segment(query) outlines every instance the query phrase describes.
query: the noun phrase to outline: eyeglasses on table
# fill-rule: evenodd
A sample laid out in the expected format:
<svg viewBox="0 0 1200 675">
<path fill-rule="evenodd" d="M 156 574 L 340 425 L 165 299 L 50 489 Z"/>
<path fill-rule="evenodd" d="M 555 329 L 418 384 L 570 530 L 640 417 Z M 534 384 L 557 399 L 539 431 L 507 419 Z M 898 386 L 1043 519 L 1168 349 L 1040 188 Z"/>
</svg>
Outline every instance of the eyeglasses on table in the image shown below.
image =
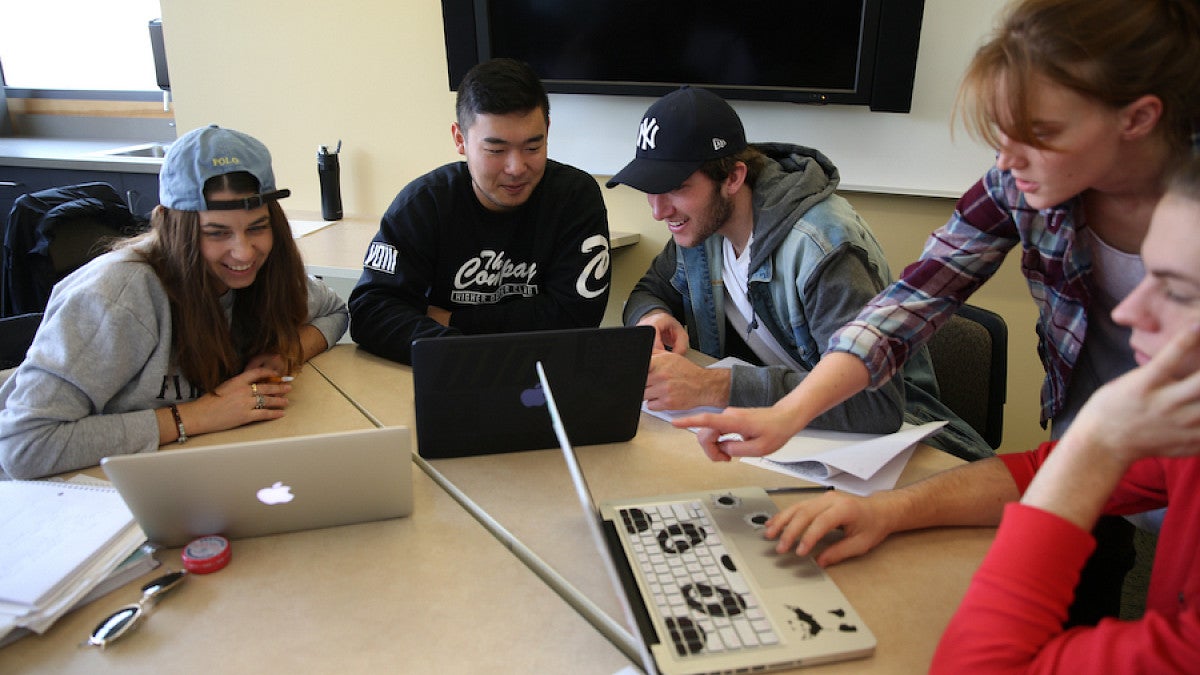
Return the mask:
<svg viewBox="0 0 1200 675">
<path fill-rule="evenodd" d="M 123 606 L 99 623 L 82 646 L 97 646 L 103 649 L 135 629 L 158 601 L 166 594 L 181 584 L 188 574 L 185 570 L 176 570 L 158 577 L 150 581 L 142 587 L 142 597 L 136 602 Z"/>
</svg>

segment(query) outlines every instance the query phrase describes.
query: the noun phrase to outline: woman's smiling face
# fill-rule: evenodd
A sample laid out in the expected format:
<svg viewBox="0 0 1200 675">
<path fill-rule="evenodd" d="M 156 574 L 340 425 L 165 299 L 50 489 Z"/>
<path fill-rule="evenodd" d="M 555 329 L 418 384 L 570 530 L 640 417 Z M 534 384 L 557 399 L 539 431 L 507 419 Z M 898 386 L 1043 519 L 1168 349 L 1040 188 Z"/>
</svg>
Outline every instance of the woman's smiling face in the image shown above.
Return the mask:
<svg viewBox="0 0 1200 675">
<path fill-rule="evenodd" d="M 199 212 L 201 252 L 210 269 L 220 282 L 222 293 L 230 289 L 246 288 L 252 284 L 272 249 L 273 237 L 268 206 L 263 205 L 254 209 L 215 210 Z M 210 200 L 227 201 L 243 199 L 254 195 L 220 191 L 208 196 Z"/>
</svg>

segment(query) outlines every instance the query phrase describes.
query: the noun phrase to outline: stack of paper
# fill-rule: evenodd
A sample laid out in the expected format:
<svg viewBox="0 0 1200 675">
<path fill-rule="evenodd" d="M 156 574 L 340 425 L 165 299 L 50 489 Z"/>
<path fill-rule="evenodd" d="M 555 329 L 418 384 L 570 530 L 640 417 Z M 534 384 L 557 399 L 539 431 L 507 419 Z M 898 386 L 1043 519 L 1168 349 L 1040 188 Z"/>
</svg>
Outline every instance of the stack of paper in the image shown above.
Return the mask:
<svg viewBox="0 0 1200 675">
<path fill-rule="evenodd" d="M 803 430 L 775 452 L 765 457 L 741 458 L 746 463 L 860 495 L 894 487 L 916 444 L 945 425 L 945 420 L 916 426 L 905 424 L 898 432 L 882 435 L 812 430 Z M 720 412 L 715 408 L 700 408 L 684 411 L 651 411 L 643 406 L 643 411 L 667 421 L 702 412 Z"/>
<path fill-rule="evenodd" d="M 940 421 L 916 426 L 905 424 L 895 433 L 881 435 L 804 429 L 778 450 L 763 458 L 741 458 L 746 463 L 860 495 L 867 495 L 879 490 L 893 488 L 918 442 L 947 424 Z M 680 411 L 650 411 L 643 402 L 643 411 L 667 421 L 703 412 L 720 412 L 722 408 L 702 407 Z M 735 357 L 727 357 L 705 367 L 718 368 L 750 364 Z"/>
<path fill-rule="evenodd" d="M 917 443 L 945 425 L 945 420 L 916 426 L 906 424 L 898 431 L 892 434 L 876 435 L 826 431 L 806 430 L 799 433 L 773 454 L 761 458 L 742 458 L 744 462 L 860 495 L 868 495 L 876 491 L 894 488 Z"/>
<path fill-rule="evenodd" d="M 146 540 L 118 492 L 109 487 L 50 481 L 0 481 L 0 579 L 0 638 L 18 626 L 41 633 L 84 598 Z"/>
<path fill-rule="evenodd" d="M 68 610 L 73 611 L 99 599 L 159 566 L 160 562 L 154 557 L 157 547 L 148 543 L 142 545 L 116 567 L 113 572 Z M 28 628 L 15 627 L 6 635 L 0 636 L 0 649 L 32 633 Z"/>
</svg>

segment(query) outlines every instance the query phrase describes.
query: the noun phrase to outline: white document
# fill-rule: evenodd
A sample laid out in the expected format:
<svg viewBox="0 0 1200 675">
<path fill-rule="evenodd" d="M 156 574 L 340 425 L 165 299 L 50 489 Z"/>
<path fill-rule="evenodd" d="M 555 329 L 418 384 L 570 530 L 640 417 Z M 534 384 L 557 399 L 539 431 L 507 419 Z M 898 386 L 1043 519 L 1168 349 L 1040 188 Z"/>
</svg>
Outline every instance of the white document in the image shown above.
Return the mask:
<svg viewBox="0 0 1200 675">
<path fill-rule="evenodd" d="M 741 458 L 746 463 L 860 495 L 894 487 L 917 443 L 943 426 L 948 422 L 938 421 L 918 426 L 904 424 L 898 432 L 882 435 L 805 429 L 775 452 L 763 458 Z M 643 402 L 643 412 L 667 421 L 705 412 L 721 412 L 722 408 L 702 407 L 679 411 L 650 411 Z M 706 367 L 715 368 L 750 364 L 735 357 L 726 357 Z"/>
<path fill-rule="evenodd" d="M 291 228 L 294 239 L 298 239 L 333 224 L 334 221 L 313 221 L 289 219 L 289 224 Z"/>
<path fill-rule="evenodd" d="M 945 425 L 946 421 L 936 421 L 917 426 L 905 424 L 896 433 L 880 435 L 804 429 L 774 453 L 762 458 L 741 458 L 745 463 L 860 495 L 894 487 L 916 444 Z M 643 412 L 667 421 L 704 412 L 721 412 L 719 408 L 703 407 L 682 411 L 650 411 L 643 402 Z"/>
<path fill-rule="evenodd" d="M 917 443 L 945 425 L 945 420 L 916 426 L 906 424 L 896 433 L 881 435 L 875 435 L 820 431 L 802 431 L 776 452 L 761 458 L 743 458 L 742 461 L 761 467 L 864 496 L 880 490 L 894 488 Z"/>
</svg>

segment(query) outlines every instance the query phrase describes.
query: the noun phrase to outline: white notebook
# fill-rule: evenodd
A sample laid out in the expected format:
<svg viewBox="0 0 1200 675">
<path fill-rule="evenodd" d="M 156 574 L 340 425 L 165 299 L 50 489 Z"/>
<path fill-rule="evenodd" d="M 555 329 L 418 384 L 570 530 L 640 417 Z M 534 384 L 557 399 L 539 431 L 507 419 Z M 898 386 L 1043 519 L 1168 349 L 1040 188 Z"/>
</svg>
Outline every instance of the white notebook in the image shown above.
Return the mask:
<svg viewBox="0 0 1200 675">
<path fill-rule="evenodd" d="M 117 491 L 109 487 L 53 481 L 0 481 L 0 558 L 0 635 L 17 626 L 24 626 L 40 633 L 108 576 L 126 557 L 146 540 Z"/>
</svg>

